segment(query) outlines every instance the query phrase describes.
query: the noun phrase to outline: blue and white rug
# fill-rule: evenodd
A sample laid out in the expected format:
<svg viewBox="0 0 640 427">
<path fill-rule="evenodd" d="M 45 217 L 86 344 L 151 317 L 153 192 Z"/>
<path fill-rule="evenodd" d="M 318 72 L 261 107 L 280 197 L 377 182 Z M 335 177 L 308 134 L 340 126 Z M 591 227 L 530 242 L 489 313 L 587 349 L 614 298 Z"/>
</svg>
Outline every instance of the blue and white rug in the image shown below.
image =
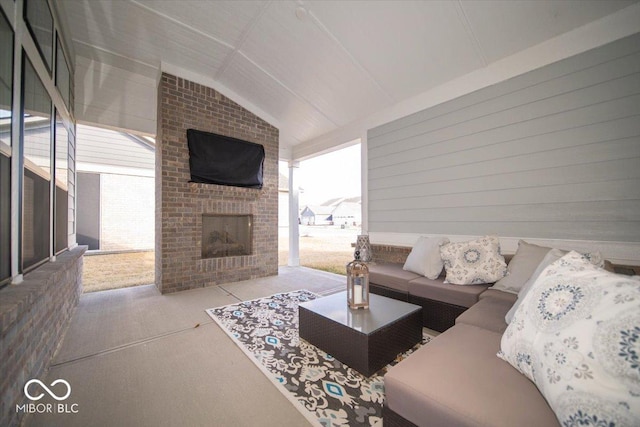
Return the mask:
<svg viewBox="0 0 640 427">
<path fill-rule="evenodd" d="M 324 426 L 349 426 L 360 425 L 369 426 L 380 425 L 384 394 L 383 377 L 389 367 L 394 365 L 431 339 L 424 334 L 422 342 L 403 354 L 372 377 L 367 377 L 341 363 L 325 352 L 299 338 L 298 331 L 298 304 L 321 297 L 306 290 L 301 290 L 205 310 L 248 356 L 312 424 Z"/>
</svg>

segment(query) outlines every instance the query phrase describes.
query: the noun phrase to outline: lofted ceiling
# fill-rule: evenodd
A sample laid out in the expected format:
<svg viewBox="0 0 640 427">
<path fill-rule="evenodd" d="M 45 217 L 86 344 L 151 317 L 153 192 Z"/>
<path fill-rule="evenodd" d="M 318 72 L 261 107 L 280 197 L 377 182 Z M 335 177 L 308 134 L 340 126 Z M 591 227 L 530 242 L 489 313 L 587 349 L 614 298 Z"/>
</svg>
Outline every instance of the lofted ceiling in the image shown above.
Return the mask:
<svg viewBox="0 0 640 427">
<path fill-rule="evenodd" d="M 210 79 L 264 113 L 265 119 L 281 129 L 281 146 L 290 147 L 307 142 L 453 79 L 487 66 L 501 59 L 613 13 L 638 1 L 476 1 L 253 1 L 61 0 L 57 5 L 66 22 L 75 57 L 98 58 L 108 65 L 156 78 L 159 70 L 169 63 Z"/>
</svg>

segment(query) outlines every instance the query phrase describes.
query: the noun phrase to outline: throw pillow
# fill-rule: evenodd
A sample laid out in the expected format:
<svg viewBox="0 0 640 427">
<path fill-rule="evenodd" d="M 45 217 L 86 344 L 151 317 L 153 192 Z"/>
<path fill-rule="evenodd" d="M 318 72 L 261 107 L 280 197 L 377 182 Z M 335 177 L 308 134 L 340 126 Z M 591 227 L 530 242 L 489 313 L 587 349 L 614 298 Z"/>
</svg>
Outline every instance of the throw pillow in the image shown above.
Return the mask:
<svg viewBox="0 0 640 427">
<path fill-rule="evenodd" d="M 568 252 L 555 248 L 547 253 L 534 272 L 518 293 L 518 298 L 514 304 L 504 317 L 507 324 L 510 324 L 513 318 L 515 312 L 530 289 L 544 269 L 551 264 L 566 255 Z M 599 251 L 589 253 L 581 253 L 581 257 L 597 267 L 604 268 L 605 263 Z M 607 271 L 613 272 L 611 269 Z"/>
<path fill-rule="evenodd" d="M 510 324 L 516 311 L 529 291 L 540 275 L 549 265 L 566 255 L 566 252 L 559 249 L 550 249 L 545 256 L 529 279 L 519 291 L 517 300 L 505 316 L 505 320 L 507 324 Z"/>
<path fill-rule="evenodd" d="M 437 279 L 441 273 L 443 268 L 443 263 L 440 254 L 440 246 L 449 242 L 449 238 L 439 237 L 435 237 L 431 238 L 422 236 L 418 240 L 412 249 L 405 262 L 403 269 L 426 277 L 430 279 Z"/>
<path fill-rule="evenodd" d="M 640 362 L 638 358 L 640 343 L 640 281 L 608 272 L 594 266 L 580 254 L 573 251 L 547 267 L 533 284 L 503 335 L 498 355 L 534 382 L 555 413 L 561 425 L 640 425 Z"/>
<path fill-rule="evenodd" d="M 521 239 L 518 243 L 518 248 L 515 254 L 507 266 L 507 272 L 506 276 L 496 282 L 490 289 L 494 289 L 517 294 L 525 283 L 532 275 L 540 263 L 551 248 L 536 245 L 528 243 Z"/>
<path fill-rule="evenodd" d="M 440 252 L 446 272 L 446 282 L 461 285 L 466 285 L 492 283 L 505 276 L 506 270 L 506 263 L 504 258 L 500 253 L 500 246 L 498 236 L 486 236 L 481 238 L 465 242 L 453 243 L 449 243 L 440 247 Z"/>
</svg>

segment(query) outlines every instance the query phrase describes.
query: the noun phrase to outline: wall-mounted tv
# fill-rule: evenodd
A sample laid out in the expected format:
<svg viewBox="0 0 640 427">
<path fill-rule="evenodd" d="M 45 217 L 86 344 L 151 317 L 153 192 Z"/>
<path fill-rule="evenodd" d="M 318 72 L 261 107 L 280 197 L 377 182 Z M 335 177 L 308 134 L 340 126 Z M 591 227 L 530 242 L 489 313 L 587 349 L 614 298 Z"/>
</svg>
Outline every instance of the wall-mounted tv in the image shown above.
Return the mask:
<svg viewBox="0 0 640 427">
<path fill-rule="evenodd" d="M 193 129 L 187 129 L 187 136 L 190 157 L 189 161 L 191 177 L 191 182 L 253 188 L 261 189 L 263 185 L 263 167 L 265 155 L 265 151 L 262 145 L 225 136 Z"/>
</svg>

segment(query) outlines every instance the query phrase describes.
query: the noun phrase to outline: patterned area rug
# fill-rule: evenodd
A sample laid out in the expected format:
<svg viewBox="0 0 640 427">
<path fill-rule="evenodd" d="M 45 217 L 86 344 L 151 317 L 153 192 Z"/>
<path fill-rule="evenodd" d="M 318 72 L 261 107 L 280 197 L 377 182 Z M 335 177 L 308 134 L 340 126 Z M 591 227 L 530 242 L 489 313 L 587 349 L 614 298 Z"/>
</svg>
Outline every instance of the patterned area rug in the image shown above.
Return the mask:
<svg viewBox="0 0 640 427">
<path fill-rule="evenodd" d="M 270 379 L 312 424 L 326 426 L 380 425 L 384 393 L 383 377 L 388 369 L 430 340 L 429 336 L 423 334 L 422 342 L 397 358 L 393 362 L 371 377 L 367 377 L 348 367 L 316 347 L 298 338 L 298 304 L 321 297 L 306 290 L 301 290 L 206 310 L 206 311 Z"/>
</svg>

